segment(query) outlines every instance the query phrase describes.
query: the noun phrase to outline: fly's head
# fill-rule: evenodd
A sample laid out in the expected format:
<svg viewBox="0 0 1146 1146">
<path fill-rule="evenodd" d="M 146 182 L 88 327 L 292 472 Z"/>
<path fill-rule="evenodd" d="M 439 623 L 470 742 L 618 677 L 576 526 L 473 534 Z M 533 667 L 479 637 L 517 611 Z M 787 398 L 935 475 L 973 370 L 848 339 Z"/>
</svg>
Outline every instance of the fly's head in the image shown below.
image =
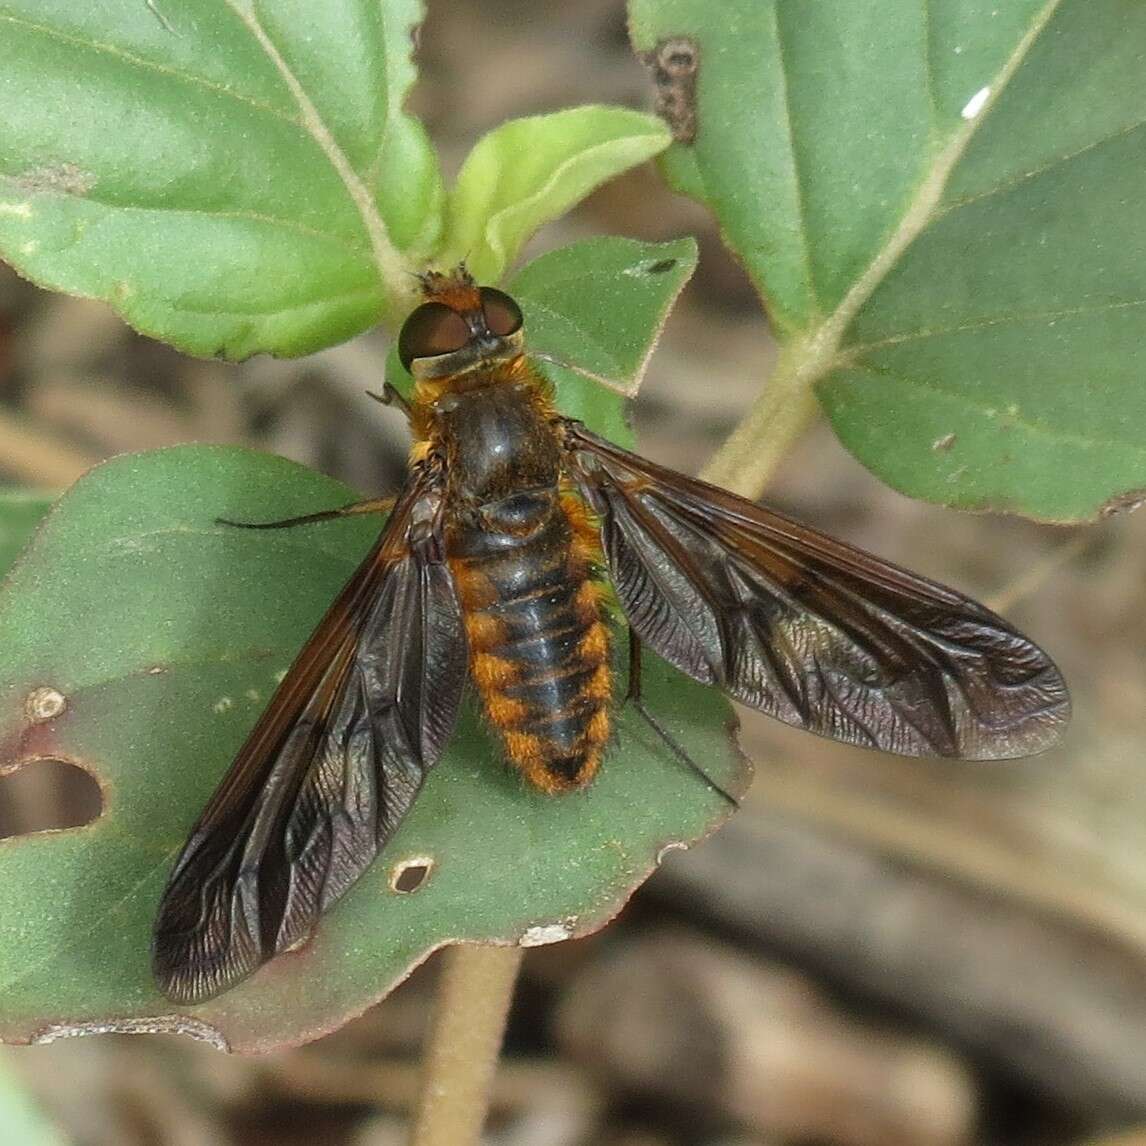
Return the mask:
<svg viewBox="0 0 1146 1146">
<path fill-rule="evenodd" d="M 477 286 L 462 264 L 449 274 L 431 271 L 420 277 L 426 300 L 407 317 L 399 335 L 399 356 L 404 366 L 418 382 L 430 382 L 473 375 L 515 361 L 521 357 L 523 349 L 522 313 L 518 305 L 510 296 L 495 288 Z"/>
</svg>

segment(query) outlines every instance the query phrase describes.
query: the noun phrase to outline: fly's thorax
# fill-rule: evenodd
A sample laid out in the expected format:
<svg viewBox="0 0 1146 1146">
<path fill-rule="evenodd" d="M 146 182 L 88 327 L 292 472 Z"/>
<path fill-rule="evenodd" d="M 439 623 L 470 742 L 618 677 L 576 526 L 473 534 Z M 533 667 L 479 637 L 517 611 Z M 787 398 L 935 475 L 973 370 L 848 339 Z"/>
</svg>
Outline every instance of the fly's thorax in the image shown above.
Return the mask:
<svg viewBox="0 0 1146 1146">
<path fill-rule="evenodd" d="M 492 514 L 491 527 L 515 530 L 528 519 L 546 516 L 557 494 L 561 470 L 560 442 L 547 395 L 530 380 L 521 380 L 447 392 L 435 402 L 433 435 L 447 458 L 448 500 L 457 511 L 478 514 L 485 508 Z"/>
</svg>

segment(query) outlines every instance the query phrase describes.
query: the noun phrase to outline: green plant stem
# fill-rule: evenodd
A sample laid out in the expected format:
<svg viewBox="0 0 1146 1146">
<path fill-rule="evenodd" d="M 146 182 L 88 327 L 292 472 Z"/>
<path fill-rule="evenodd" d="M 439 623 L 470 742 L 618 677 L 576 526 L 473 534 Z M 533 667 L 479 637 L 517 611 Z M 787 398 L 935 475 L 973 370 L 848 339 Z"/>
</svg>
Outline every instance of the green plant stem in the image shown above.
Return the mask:
<svg viewBox="0 0 1146 1146">
<path fill-rule="evenodd" d="M 825 355 L 817 352 L 817 339 L 795 339 L 785 347 L 761 395 L 701 472 L 702 479 L 754 500 L 761 495 L 791 444 L 813 421 L 819 408 L 812 386 L 825 370 Z"/>
<path fill-rule="evenodd" d="M 460 945 L 447 949 L 428 1048 L 425 1057 L 422 1089 L 410 1146 L 478 1146 L 512 995 L 523 952 L 520 947 Z"/>
</svg>

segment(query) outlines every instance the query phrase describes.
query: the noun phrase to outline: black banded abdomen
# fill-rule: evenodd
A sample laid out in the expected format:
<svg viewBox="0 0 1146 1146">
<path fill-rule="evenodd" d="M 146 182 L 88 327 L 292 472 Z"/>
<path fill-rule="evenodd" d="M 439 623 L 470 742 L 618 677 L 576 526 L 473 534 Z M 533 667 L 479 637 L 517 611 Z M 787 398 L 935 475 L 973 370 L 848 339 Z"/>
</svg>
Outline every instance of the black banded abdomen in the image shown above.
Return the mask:
<svg viewBox="0 0 1146 1146">
<path fill-rule="evenodd" d="M 595 775 L 609 731 L 610 670 L 607 629 L 600 617 L 600 588 L 591 578 L 584 529 L 568 501 L 554 497 L 527 533 L 519 532 L 511 519 L 504 522 L 513 532 L 489 528 L 498 515 L 485 514 L 471 525 L 453 530 L 449 557 L 465 612 L 472 675 L 491 723 L 498 729 L 508 758 L 536 786 L 552 794 L 581 787 Z"/>
</svg>

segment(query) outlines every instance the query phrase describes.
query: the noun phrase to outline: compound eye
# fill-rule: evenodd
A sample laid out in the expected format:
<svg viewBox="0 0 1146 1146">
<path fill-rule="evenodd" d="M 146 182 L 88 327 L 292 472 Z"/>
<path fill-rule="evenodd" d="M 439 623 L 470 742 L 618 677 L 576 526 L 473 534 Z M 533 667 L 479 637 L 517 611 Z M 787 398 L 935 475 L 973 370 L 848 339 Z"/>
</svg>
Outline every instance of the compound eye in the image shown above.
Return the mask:
<svg viewBox="0 0 1146 1146">
<path fill-rule="evenodd" d="M 399 357 L 404 367 L 409 370 L 413 359 L 429 358 L 463 349 L 471 340 L 471 333 L 466 323 L 459 313 L 443 303 L 437 302 L 427 302 L 417 307 L 405 320 L 400 333 L 398 343 Z"/>
<path fill-rule="evenodd" d="M 521 328 L 523 320 L 522 313 L 517 303 L 507 294 L 494 288 L 481 287 L 480 295 L 487 327 L 492 334 L 499 336 L 506 336 L 514 333 Z"/>
</svg>

